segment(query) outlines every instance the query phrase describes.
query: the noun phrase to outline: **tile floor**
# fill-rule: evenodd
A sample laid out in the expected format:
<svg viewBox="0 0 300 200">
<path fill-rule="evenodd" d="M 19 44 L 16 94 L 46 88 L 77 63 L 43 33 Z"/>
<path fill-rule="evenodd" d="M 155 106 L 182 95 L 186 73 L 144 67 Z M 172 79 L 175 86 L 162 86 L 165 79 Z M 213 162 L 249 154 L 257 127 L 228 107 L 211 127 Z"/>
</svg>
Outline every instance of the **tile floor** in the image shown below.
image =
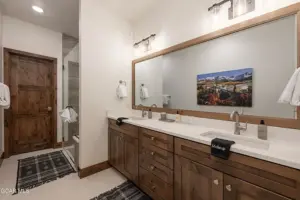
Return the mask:
<svg viewBox="0 0 300 200">
<path fill-rule="evenodd" d="M 76 172 L 63 178 L 43 185 L 35 188 L 31 189 L 28 194 L 21 194 L 13 195 L 4 193 L 3 190 L 7 189 L 11 189 L 15 188 L 17 174 L 17 170 L 18 160 L 24 158 L 41 154 L 47 153 L 58 150 L 46 150 L 30 153 L 13 156 L 8 159 L 4 160 L 0 169 L 0 200 L 51 200 L 55 199 L 60 200 L 88 200 L 121 184 L 127 180 L 118 172 L 111 168 L 88 177 L 80 180 Z"/>
</svg>

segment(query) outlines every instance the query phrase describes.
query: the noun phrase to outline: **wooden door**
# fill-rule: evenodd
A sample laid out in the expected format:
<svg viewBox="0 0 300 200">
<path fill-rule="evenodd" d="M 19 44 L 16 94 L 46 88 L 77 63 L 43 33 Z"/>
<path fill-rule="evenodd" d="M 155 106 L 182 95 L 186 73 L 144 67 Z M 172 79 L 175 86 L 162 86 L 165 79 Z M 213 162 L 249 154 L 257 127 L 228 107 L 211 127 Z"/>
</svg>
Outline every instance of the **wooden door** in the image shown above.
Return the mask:
<svg viewBox="0 0 300 200">
<path fill-rule="evenodd" d="M 7 146 L 10 155 L 17 154 L 50 148 L 56 143 L 56 89 L 56 62 L 52 59 L 47 59 L 43 57 L 23 52 L 13 50 L 5 49 L 5 83 L 9 86 L 11 94 L 11 108 L 5 112 L 5 124 L 7 127 L 9 132 Z"/>
<path fill-rule="evenodd" d="M 132 137 L 124 135 L 122 139 L 123 145 L 123 153 L 124 165 L 123 171 L 127 178 L 131 180 L 137 184 L 138 182 L 138 139 L 136 139 Z"/>
<path fill-rule="evenodd" d="M 121 141 L 122 137 L 122 134 L 118 132 L 111 129 L 109 131 L 109 152 L 109 161 L 111 165 L 121 172 L 123 172 L 123 166 L 124 162 L 123 155 L 123 142 Z"/>
<path fill-rule="evenodd" d="M 200 164 L 194 162 L 185 158 L 175 155 L 175 181 L 174 196 L 176 200 L 199 200 L 197 199 L 206 200 L 223 200 L 223 173 L 219 172 Z"/>
<path fill-rule="evenodd" d="M 236 178 L 226 175 L 224 175 L 224 200 L 291 200 L 291 199 L 284 197 L 280 195 L 267 190 Z"/>
</svg>

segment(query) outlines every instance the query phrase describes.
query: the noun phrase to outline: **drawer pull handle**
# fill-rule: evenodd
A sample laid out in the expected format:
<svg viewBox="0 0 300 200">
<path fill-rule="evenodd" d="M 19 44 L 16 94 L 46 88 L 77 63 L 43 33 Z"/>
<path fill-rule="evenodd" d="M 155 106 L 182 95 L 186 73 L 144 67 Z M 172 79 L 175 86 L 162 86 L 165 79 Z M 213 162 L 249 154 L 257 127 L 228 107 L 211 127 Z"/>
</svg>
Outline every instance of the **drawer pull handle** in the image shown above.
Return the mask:
<svg viewBox="0 0 300 200">
<path fill-rule="evenodd" d="M 155 166 L 151 165 L 149 168 L 153 171 L 155 168 Z"/>
<path fill-rule="evenodd" d="M 227 191 L 231 192 L 232 190 L 232 189 L 231 185 L 226 185 L 228 186 L 225 186 L 227 190 Z"/>
<path fill-rule="evenodd" d="M 155 137 L 151 137 L 151 140 L 154 141 L 155 139 Z"/>
<path fill-rule="evenodd" d="M 151 189 L 153 192 L 156 188 L 156 186 L 152 186 Z"/>
<path fill-rule="evenodd" d="M 219 181 L 217 179 L 212 182 L 216 185 L 219 185 Z"/>
<path fill-rule="evenodd" d="M 155 154 L 155 152 L 151 152 L 151 155 L 154 156 Z"/>
</svg>

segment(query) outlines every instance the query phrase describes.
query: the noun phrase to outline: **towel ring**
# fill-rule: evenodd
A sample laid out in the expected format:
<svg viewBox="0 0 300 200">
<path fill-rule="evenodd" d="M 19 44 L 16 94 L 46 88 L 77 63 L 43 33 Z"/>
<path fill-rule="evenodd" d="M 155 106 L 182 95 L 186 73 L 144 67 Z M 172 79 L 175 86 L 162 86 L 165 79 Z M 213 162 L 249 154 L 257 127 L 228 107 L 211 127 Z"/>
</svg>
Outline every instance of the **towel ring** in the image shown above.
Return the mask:
<svg viewBox="0 0 300 200">
<path fill-rule="evenodd" d="M 124 84 L 126 86 L 127 85 L 126 81 L 121 80 L 120 79 L 119 84 Z"/>
</svg>

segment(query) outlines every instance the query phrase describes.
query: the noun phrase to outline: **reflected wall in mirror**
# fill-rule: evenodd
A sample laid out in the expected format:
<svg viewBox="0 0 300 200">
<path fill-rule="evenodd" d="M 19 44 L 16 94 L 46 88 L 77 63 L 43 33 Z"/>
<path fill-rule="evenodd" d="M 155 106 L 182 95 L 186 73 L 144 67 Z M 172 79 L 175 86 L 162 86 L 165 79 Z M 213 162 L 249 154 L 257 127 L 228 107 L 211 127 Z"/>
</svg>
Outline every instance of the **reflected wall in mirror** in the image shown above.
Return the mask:
<svg viewBox="0 0 300 200">
<path fill-rule="evenodd" d="M 272 117 L 285 118 L 295 118 L 295 108 L 289 105 L 279 104 L 277 102 L 290 77 L 291 77 L 297 66 L 297 34 L 296 19 L 294 15 L 287 17 L 242 31 L 202 43 L 185 49 L 137 63 L 135 67 L 135 105 L 139 105 L 150 106 L 155 103 L 158 107 L 174 109 L 200 111 L 222 113 L 229 113 L 240 108 L 236 107 L 204 105 L 216 98 L 218 91 L 209 97 L 201 96 L 205 99 L 203 103 L 197 101 L 197 75 L 236 70 L 250 67 L 255 75 L 253 78 L 253 100 L 250 106 L 244 103 L 244 113 L 248 115 Z M 239 94 L 231 92 L 231 88 L 218 85 L 213 86 L 222 90 L 224 95 L 229 95 L 228 99 L 233 99 Z M 142 84 L 144 84 L 148 94 L 148 98 L 141 98 Z M 214 81 L 223 77 L 220 75 L 215 75 Z"/>
</svg>

